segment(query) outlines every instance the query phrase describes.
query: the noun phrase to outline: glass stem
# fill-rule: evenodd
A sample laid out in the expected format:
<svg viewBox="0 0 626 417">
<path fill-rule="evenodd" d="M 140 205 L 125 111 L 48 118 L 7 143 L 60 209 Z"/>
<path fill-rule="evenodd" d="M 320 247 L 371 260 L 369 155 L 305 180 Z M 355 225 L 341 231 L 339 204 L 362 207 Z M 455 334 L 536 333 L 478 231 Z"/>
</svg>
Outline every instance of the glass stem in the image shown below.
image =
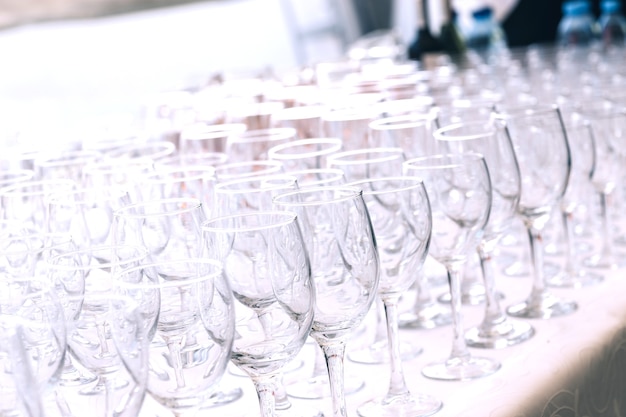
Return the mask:
<svg viewBox="0 0 626 417">
<path fill-rule="evenodd" d="M 398 325 L 398 297 L 392 297 L 383 299 L 386 321 L 390 360 L 390 368 L 391 372 L 389 389 L 387 394 L 387 398 L 391 398 L 405 395 L 409 393 L 404 376 L 400 351 L 400 345 Z"/>
<path fill-rule="evenodd" d="M 171 363 L 174 369 L 176 382 L 178 388 L 184 388 L 186 384 L 185 381 L 182 365 L 181 350 L 182 341 L 177 338 L 171 338 L 167 340 L 167 345 L 170 356 Z"/>
<path fill-rule="evenodd" d="M 611 221 L 609 210 L 609 202 L 610 194 L 602 191 L 599 193 L 600 213 L 599 212 L 600 217 L 602 237 L 602 245 L 600 258 L 609 262 L 613 262 Z"/>
<path fill-rule="evenodd" d="M 453 264 L 446 266 L 451 298 L 450 302 L 452 313 L 453 335 L 453 343 L 450 358 L 453 359 L 460 359 L 469 358 L 470 354 L 465 340 L 464 327 L 462 321 L 461 309 L 462 305 L 461 276 L 459 265 Z"/>
<path fill-rule="evenodd" d="M 344 386 L 344 368 L 345 342 L 340 341 L 329 344 L 323 344 L 322 349 L 324 353 L 328 370 L 333 411 L 332 417 L 347 417 Z"/>
<path fill-rule="evenodd" d="M 485 314 L 481 326 L 481 330 L 488 332 L 497 325 L 506 321 L 507 317 L 503 311 L 500 304 L 496 288 L 491 245 L 481 243 L 478 247 L 477 251 L 479 256 L 482 275 L 485 293 Z"/>
<path fill-rule="evenodd" d="M 253 381 L 259 401 L 260 412 L 261 417 L 274 417 L 275 415 L 277 380 L 277 375 L 265 375 L 267 376 L 253 377 Z"/>
<path fill-rule="evenodd" d="M 566 253 L 565 266 L 565 271 L 569 274 L 577 274 L 578 264 L 576 257 L 574 245 L 574 235 L 573 214 L 570 210 L 561 210 L 561 218 L 563 230 L 564 245 Z"/>
<path fill-rule="evenodd" d="M 527 228 L 530 247 L 530 252 L 533 277 L 533 284 L 529 300 L 529 304 L 534 305 L 540 304 L 541 300 L 544 296 L 546 291 L 546 285 L 543 270 L 544 263 L 543 254 L 543 236 L 540 230 L 530 225 Z"/>
<path fill-rule="evenodd" d="M 275 380 L 276 385 L 275 402 L 275 410 L 285 410 L 290 409 L 292 405 L 288 397 L 283 380 L 283 375 L 281 374 Z"/>
</svg>

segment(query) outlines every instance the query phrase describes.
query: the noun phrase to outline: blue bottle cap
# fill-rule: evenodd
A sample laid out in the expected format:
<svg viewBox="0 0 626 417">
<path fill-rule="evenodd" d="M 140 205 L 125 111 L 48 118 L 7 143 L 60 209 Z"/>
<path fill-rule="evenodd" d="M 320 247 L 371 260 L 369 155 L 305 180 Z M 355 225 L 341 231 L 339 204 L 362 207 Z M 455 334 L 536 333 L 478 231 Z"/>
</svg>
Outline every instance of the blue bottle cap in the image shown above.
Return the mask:
<svg viewBox="0 0 626 417">
<path fill-rule="evenodd" d="M 615 0 L 603 0 L 600 5 L 602 13 L 615 13 L 620 11 L 621 9 L 621 5 L 619 1 Z"/>
</svg>

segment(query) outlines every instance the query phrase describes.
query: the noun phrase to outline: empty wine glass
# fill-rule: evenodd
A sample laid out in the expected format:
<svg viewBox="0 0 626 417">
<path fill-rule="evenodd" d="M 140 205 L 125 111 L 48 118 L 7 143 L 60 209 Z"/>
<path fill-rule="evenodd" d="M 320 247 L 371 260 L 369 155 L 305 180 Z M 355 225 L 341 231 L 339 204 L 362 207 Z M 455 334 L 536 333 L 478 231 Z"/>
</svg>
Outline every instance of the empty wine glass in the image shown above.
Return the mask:
<svg viewBox="0 0 626 417">
<path fill-rule="evenodd" d="M 342 141 L 338 138 L 311 138 L 297 140 L 274 146 L 268 150 L 268 159 L 280 161 L 283 165 L 284 170 L 288 172 L 295 170 L 312 169 L 323 168 L 327 166 L 326 161 L 327 156 L 340 151 L 342 147 Z"/>
<path fill-rule="evenodd" d="M 232 291 L 222 269 L 221 263 L 211 259 L 194 258 L 148 263 L 122 270 L 115 274 L 113 292 L 121 296 L 128 297 L 137 303 L 143 317 L 154 324 L 153 331 L 149 333 L 148 356 L 147 393 L 175 416 L 192 415 L 211 397 L 225 371 L 230 357 L 234 334 L 235 315 Z M 128 370 L 133 374 L 142 369 L 129 365 Z"/>
<path fill-rule="evenodd" d="M 251 161 L 229 162 L 219 166 L 215 167 L 215 176 L 218 181 L 232 180 L 252 176 L 278 174 L 284 172 L 282 162 L 273 160 L 255 160 Z"/>
<path fill-rule="evenodd" d="M 376 237 L 380 259 L 380 277 L 378 292 L 384 307 L 388 344 L 388 352 L 391 374 L 388 391 L 384 396 L 375 398 L 360 406 L 357 411 L 361 417 L 403 416 L 425 416 L 435 413 L 443 406 L 440 400 L 425 394 L 412 394 L 406 384 L 403 371 L 398 328 L 398 306 L 400 297 L 415 281 L 424 263 L 428 250 L 432 226 L 430 206 L 424 185 L 420 179 L 409 177 L 384 177 L 384 178 L 355 181 L 348 184 L 362 190 Z"/>
<path fill-rule="evenodd" d="M 489 358 L 472 356 L 467 347 L 461 309 L 461 271 L 468 258 L 475 250 L 483 234 L 488 220 L 492 197 L 491 184 L 487 167 L 483 157 L 474 153 L 441 154 L 407 160 L 402 167 L 406 174 L 422 178 L 430 199 L 432 214 L 432 234 L 429 251 L 430 255 L 446 267 L 450 290 L 453 321 L 453 338 L 451 354 L 447 359 L 429 364 L 422 369 L 422 373 L 428 378 L 450 380 L 462 380 L 482 377 L 493 373 L 501 367 L 499 362 Z"/>
<path fill-rule="evenodd" d="M 22 401 L 22 405 L 29 415 L 45 415 L 49 397 L 53 395 L 62 371 L 67 344 L 64 315 L 62 307 L 45 277 L 31 276 L 11 277 L 2 272 L 0 282 L 0 333 L 7 338 L 2 341 L 7 343 L 0 351 L 8 350 L 13 356 L 9 356 L 12 382 L 4 392 L 5 382 L 0 385 L 3 389 L 0 408 L 4 416 L 5 407 L 12 408 Z M 14 409 L 6 415 L 13 415 Z M 5 374 L 0 379 L 5 380 Z"/>
<path fill-rule="evenodd" d="M 370 147 L 399 147 L 403 149 L 407 158 L 429 155 L 436 152 L 435 145 L 432 135 L 435 125 L 436 114 L 433 110 L 429 110 L 422 113 L 414 113 L 403 115 L 380 118 L 369 123 Z"/>
<path fill-rule="evenodd" d="M 312 324 L 315 289 L 311 280 L 311 269 L 300 229 L 294 213 L 258 211 L 241 213 L 210 219 L 203 224 L 203 237 L 205 244 L 205 254 L 222 261 L 236 300 L 237 315 L 236 326 L 237 335 L 232 350 L 231 361 L 252 379 L 259 399 L 260 413 L 263 417 L 275 417 L 280 372 L 287 363 L 294 359 L 304 344 Z"/>
<path fill-rule="evenodd" d="M 482 322 L 477 326 L 468 329 L 466 336 L 467 343 L 474 347 L 497 348 L 513 345 L 529 339 L 534 333 L 533 327 L 525 321 L 510 320 L 500 306 L 493 264 L 496 248 L 501 238 L 509 229 L 515 218 L 517 206 L 520 197 L 521 183 L 520 172 L 511 141 L 502 121 L 476 121 L 449 125 L 435 131 L 434 136 L 446 151 L 455 153 L 474 152 L 482 154 L 489 170 L 492 194 L 489 220 L 480 239 L 477 249 L 482 274 L 485 298 L 485 313 Z"/>
<path fill-rule="evenodd" d="M 403 149 L 399 147 L 379 147 L 377 148 L 365 148 L 356 150 L 339 152 L 332 154 L 327 157 L 327 167 L 339 169 L 343 170 L 347 181 L 361 180 L 367 178 L 372 178 L 400 175 L 402 172 L 402 163 L 407 159 Z"/>
<path fill-rule="evenodd" d="M 379 261 L 374 234 L 367 209 L 360 190 L 354 187 L 334 186 L 306 188 L 277 195 L 274 199 L 274 207 L 296 212 L 302 229 L 311 262 L 311 269 L 316 292 L 315 312 L 311 335 L 324 351 L 329 374 L 332 402 L 332 416 L 337 417 L 347 417 L 344 387 L 344 359 L 346 343 L 352 332 L 360 325 L 370 309 L 375 298 L 379 280 Z"/>
<path fill-rule="evenodd" d="M 239 134 L 230 136 L 227 142 L 226 152 L 231 162 L 239 162 L 255 160 L 263 160 L 267 159 L 267 153 L 270 148 L 279 144 L 291 142 L 297 138 L 295 128 L 283 127 L 285 128 L 272 128 L 248 130 Z"/>
<path fill-rule="evenodd" d="M 498 111 L 495 116 L 505 121 L 513 143 L 521 174 L 521 192 L 518 207 L 518 214 L 523 220 L 529 239 L 533 278 L 533 285 L 529 296 L 525 301 L 507 307 L 507 314 L 517 317 L 545 319 L 572 313 L 577 310 L 577 304 L 572 301 L 559 299 L 548 290 L 544 274 L 542 232 L 554 209 L 560 202 L 565 192 L 571 168 L 571 157 L 566 133 L 560 111 L 557 106 L 532 106 Z"/>
<path fill-rule="evenodd" d="M 208 152 L 226 152 L 227 141 L 230 136 L 240 134 L 247 130 L 247 126 L 243 123 L 216 124 L 202 123 L 195 123 L 183 128 L 180 133 L 178 150 L 181 155 L 190 155 Z"/>
</svg>

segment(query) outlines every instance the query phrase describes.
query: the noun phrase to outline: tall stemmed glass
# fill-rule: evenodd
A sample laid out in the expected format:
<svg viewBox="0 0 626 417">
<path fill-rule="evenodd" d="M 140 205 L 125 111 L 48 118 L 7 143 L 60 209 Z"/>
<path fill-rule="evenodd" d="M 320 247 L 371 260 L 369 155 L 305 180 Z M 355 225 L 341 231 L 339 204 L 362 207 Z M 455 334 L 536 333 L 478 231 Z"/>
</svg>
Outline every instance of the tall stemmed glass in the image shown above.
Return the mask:
<svg viewBox="0 0 626 417">
<path fill-rule="evenodd" d="M 356 188 L 343 186 L 307 188 L 277 195 L 274 199 L 275 207 L 296 212 L 304 235 L 311 262 L 311 269 L 316 292 L 315 314 L 311 331 L 311 335 L 321 347 L 325 354 L 329 375 L 332 400 L 332 416 L 337 417 L 347 417 L 344 390 L 344 359 L 346 343 L 351 333 L 360 325 L 370 309 L 376 295 L 379 279 L 379 261 L 375 238 L 369 215 L 360 190 Z"/>
<path fill-rule="evenodd" d="M 547 281 L 551 286 L 562 287 L 579 288 L 584 286 L 597 284 L 603 281 L 603 275 L 586 268 L 579 258 L 581 254 L 577 246 L 575 227 L 576 212 L 583 205 L 589 204 L 590 198 L 593 192 L 592 179 L 597 171 L 595 141 L 590 122 L 579 113 L 575 111 L 563 113 L 564 121 L 571 152 L 572 166 L 567 188 L 559 206 L 560 221 L 563 229 L 564 265 L 562 269 L 551 275 L 547 275 Z M 603 167 L 598 170 L 607 169 Z M 606 163 L 604 158 L 602 163 Z"/>
<path fill-rule="evenodd" d="M 130 407 L 136 412 L 141 404 L 145 393 L 144 382 L 133 378 L 124 368 L 116 349 L 110 332 L 109 309 L 109 299 L 113 286 L 113 274 L 117 270 L 138 265 L 146 260 L 147 250 L 140 246 L 126 246 L 94 245 L 90 247 L 62 253 L 48 259 L 48 275 L 57 289 L 57 293 L 63 305 L 68 329 L 68 347 L 72 357 L 86 369 L 98 377 L 96 385 L 84 385 L 78 393 L 93 398 L 103 398 L 103 408 L 98 410 L 105 416 L 113 416 L 117 412 Z"/>
<path fill-rule="evenodd" d="M 315 289 L 312 282 L 310 265 L 301 232 L 294 213 L 258 211 L 241 213 L 211 219 L 203 224 L 204 254 L 224 262 L 225 273 L 231 284 L 236 302 L 237 314 L 236 329 L 238 337 L 234 341 L 231 358 L 232 362 L 251 377 L 258 395 L 261 417 L 275 417 L 276 399 L 281 369 L 299 353 L 309 333 L 312 324 L 315 300 Z"/>
<path fill-rule="evenodd" d="M 7 386 L 4 381 L 0 382 L 2 393 L 0 404 L 0 414 L 9 416 L 22 415 L 17 410 L 22 407 L 28 416 L 44 416 L 49 406 L 47 400 L 56 388 L 62 370 L 66 349 L 66 340 L 65 321 L 61 305 L 45 277 L 24 276 L 20 277 L 9 277 L 2 272 L 0 282 L 0 340 L 4 343 L 0 350 L 0 362 L 4 363 L 5 352 L 10 353 L 8 367 L 11 371 L 12 383 Z M 2 371 L 0 380 L 6 379 Z"/>
<path fill-rule="evenodd" d="M 491 374 L 499 369 L 501 363 L 489 358 L 477 357 L 470 354 L 465 338 L 461 307 L 461 272 L 470 254 L 474 251 L 483 235 L 489 216 L 492 198 L 491 184 L 487 167 L 483 157 L 474 153 L 440 154 L 406 160 L 403 167 L 406 174 L 422 178 L 430 199 L 432 214 L 432 234 L 429 254 L 446 267 L 450 290 L 453 321 L 453 340 L 451 354 L 447 359 L 429 364 L 422 369 L 422 373 L 428 378 L 448 380 L 462 380 L 482 377 Z"/>
<path fill-rule="evenodd" d="M 429 201 L 421 179 L 412 177 L 385 177 L 377 179 L 368 179 L 352 182 L 348 184 L 362 189 L 364 199 L 367 205 L 378 245 L 381 265 L 378 292 L 384 306 L 388 343 L 388 352 L 391 371 L 390 383 L 386 395 L 369 401 L 358 408 L 358 414 L 363 417 L 402 416 L 426 416 L 434 413 L 440 409 L 443 404 L 438 399 L 424 394 L 412 394 L 406 384 L 402 367 L 398 328 L 398 306 L 401 295 L 412 286 L 418 276 L 416 272 L 422 268 L 428 251 L 431 233 L 432 221 Z"/>
<path fill-rule="evenodd" d="M 560 110 L 557 106 L 536 106 L 497 111 L 496 117 L 506 122 L 520 168 L 522 188 L 518 208 L 518 214 L 523 220 L 529 239 L 533 276 L 533 286 L 527 300 L 507 307 L 507 314 L 517 317 L 546 319 L 572 313 L 577 309 L 577 304 L 572 301 L 559 299 L 548 290 L 543 268 L 543 239 L 542 232 L 554 209 L 560 202 L 566 190 L 571 168 L 570 149 Z"/>
<path fill-rule="evenodd" d="M 442 146 L 442 150 L 453 153 L 474 152 L 482 154 L 488 167 L 490 176 L 492 196 L 489 219 L 477 247 L 485 291 L 485 311 L 483 320 L 478 326 L 468 329 L 466 336 L 467 343 L 473 347 L 499 348 L 517 344 L 530 338 L 534 333 L 533 327 L 527 322 L 509 319 L 500 305 L 493 265 L 494 253 L 501 238 L 509 229 L 515 218 L 521 190 L 520 173 L 512 143 L 503 122 L 499 120 L 452 124 L 436 130 L 434 136 Z"/>
<path fill-rule="evenodd" d="M 194 415 L 201 405 L 211 397 L 226 369 L 230 356 L 234 335 L 235 315 L 232 292 L 219 262 L 211 259 L 189 259 L 167 260 L 163 262 L 148 263 L 122 270 L 115 274 L 113 293 L 130 298 L 138 304 L 143 317 L 154 322 L 153 331 L 149 333 L 148 356 L 147 391 L 157 402 L 177 416 Z M 142 367 L 128 366 L 130 372 L 136 374 Z"/>
</svg>

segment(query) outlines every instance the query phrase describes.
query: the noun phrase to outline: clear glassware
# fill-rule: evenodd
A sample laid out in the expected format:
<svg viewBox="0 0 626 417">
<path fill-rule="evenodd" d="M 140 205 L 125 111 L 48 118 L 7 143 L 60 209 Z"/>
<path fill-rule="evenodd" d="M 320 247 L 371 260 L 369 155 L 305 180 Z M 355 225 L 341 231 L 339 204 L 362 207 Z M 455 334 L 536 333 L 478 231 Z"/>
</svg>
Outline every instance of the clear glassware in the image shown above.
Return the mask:
<svg viewBox="0 0 626 417">
<path fill-rule="evenodd" d="M 399 147 L 403 149 L 407 158 L 429 155 L 436 152 L 435 145 L 432 134 L 436 126 L 436 118 L 437 114 L 433 109 L 429 109 L 422 112 L 381 118 L 379 118 L 369 123 L 370 147 Z"/>
<path fill-rule="evenodd" d="M 504 120 L 513 143 L 521 174 L 522 184 L 520 199 L 518 206 L 518 214 L 522 219 L 526 228 L 529 240 L 533 279 L 533 284 L 530 294 L 526 300 L 508 307 L 506 312 L 513 317 L 546 319 L 573 313 L 578 307 L 574 301 L 560 299 L 548 289 L 544 273 L 544 254 L 542 232 L 554 209 L 561 201 L 565 192 L 571 168 L 571 154 L 559 107 L 553 105 L 524 107 L 507 110 L 498 109 L 497 118 Z"/>
<path fill-rule="evenodd" d="M 342 140 L 338 138 L 311 138 L 307 139 L 301 139 L 274 146 L 268 150 L 268 160 L 276 160 L 281 162 L 285 171 L 290 172 L 295 170 L 314 169 L 323 168 L 327 166 L 326 159 L 328 155 L 339 152 L 342 148 Z"/>
<path fill-rule="evenodd" d="M 140 141 L 118 148 L 110 150 L 104 153 L 106 159 L 127 160 L 138 159 L 148 159 L 153 161 L 157 161 L 161 159 L 171 157 L 177 153 L 176 145 L 170 141 L 164 140 L 160 140 L 158 141 Z"/>
<path fill-rule="evenodd" d="M 342 147 L 344 151 L 355 150 L 369 147 L 369 123 L 380 116 L 380 111 L 373 106 L 362 105 L 358 107 L 348 107 L 331 110 L 324 113 L 321 118 L 321 132 L 323 137 L 334 137 L 341 138 L 343 142 Z"/>
<path fill-rule="evenodd" d="M 282 128 L 272 128 L 248 130 L 242 133 L 230 136 L 227 141 L 226 152 L 231 162 L 240 162 L 256 160 L 266 160 L 268 150 L 272 147 L 283 143 L 287 143 L 297 139 L 297 131 L 293 128 L 286 127 Z"/>
<path fill-rule="evenodd" d="M 347 417 L 344 387 L 344 358 L 347 339 L 359 326 L 369 311 L 376 296 L 379 278 L 379 261 L 374 234 L 366 207 L 360 190 L 352 187 L 337 186 L 308 188 L 280 194 L 274 197 L 274 207 L 296 212 L 305 240 L 311 262 L 311 269 L 316 291 L 315 314 L 310 334 L 323 349 L 328 368 L 332 400 L 332 416 L 337 417 Z"/>
<path fill-rule="evenodd" d="M 254 160 L 250 161 L 231 162 L 215 167 L 215 176 L 218 181 L 232 180 L 251 176 L 262 175 L 266 175 L 284 173 L 284 169 L 282 164 L 280 161 L 270 160 Z"/>
<path fill-rule="evenodd" d="M 327 157 L 327 167 L 339 169 L 343 170 L 347 181 L 353 181 L 362 179 L 401 175 L 402 171 L 402 163 L 407 159 L 403 149 L 399 147 L 366 148 L 355 150 L 338 152 Z"/>
<path fill-rule="evenodd" d="M 149 253 L 149 258 L 154 261 L 164 262 L 168 260 L 199 257 L 201 250 L 201 224 L 206 219 L 200 200 L 193 198 L 167 198 L 162 199 L 143 201 L 123 206 L 114 212 L 114 216 L 112 224 L 112 244 L 119 245 L 135 245 L 147 247 Z"/>
<path fill-rule="evenodd" d="M 368 179 L 347 183 L 362 190 L 376 237 L 381 266 L 378 293 L 383 305 L 387 333 L 388 361 L 390 365 L 391 374 L 388 391 L 383 397 L 375 398 L 358 407 L 357 412 L 361 417 L 406 416 L 427 416 L 436 412 L 443 406 L 441 401 L 429 395 L 411 393 L 407 386 L 403 372 L 398 323 L 398 308 L 401 295 L 412 286 L 418 276 L 416 272 L 422 269 L 427 253 L 431 235 L 432 219 L 428 197 L 421 179 L 412 177 L 386 177 L 375 179 Z"/>
<path fill-rule="evenodd" d="M 2 392 L 2 401 L 0 401 L 0 413 L 7 416 L 20 415 L 33 415 L 42 416 L 47 414 L 46 410 L 55 394 L 63 366 L 67 343 L 65 323 L 62 307 L 45 278 L 32 276 L 8 277 L 3 274 L 0 285 L 0 363 L 4 364 L 0 373 L 0 388 Z"/>
<path fill-rule="evenodd" d="M 297 137 L 300 139 L 317 138 L 322 136 L 321 127 L 321 117 L 328 110 L 327 106 L 311 104 L 309 105 L 300 105 L 291 107 L 287 107 L 271 114 L 272 123 L 279 127 L 288 127 L 295 128 L 297 132 Z"/>
<path fill-rule="evenodd" d="M 34 167 L 36 178 L 40 180 L 65 179 L 70 179 L 79 182 L 81 179 L 84 166 L 101 160 L 103 156 L 102 153 L 95 150 L 75 150 L 71 151 L 41 152 L 34 161 Z"/>
<path fill-rule="evenodd" d="M 75 181 L 67 179 L 53 179 L 49 180 L 39 180 L 19 182 L 0 189 L 0 217 L 5 220 L 20 222 L 25 229 L 45 231 L 47 227 L 47 211 L 46 206 L 48 197 L 55 191 L 73 189 L 76 185 Z"/>
<path fill-rule="evenodd" d="M 190 155 L 209 152 L 216 152 L 225 153 L 227 145 L 228 138 L 233 135 L 241 134 L 247 130 L 247 126 L 243 123 L 229 123 L 223 124 L 201 123 L 194 123 L 181 129 L 178 150 L 180 155 Z"/>
<path fill-rule="evenodd" d="M 467 344 L 473 347 L 500 348 L 520 343 L 534 336 L 534 329 L 528 322 L 510 319 L 500 305 L 494 268 L 495 251 L 500 240 L 510 228 L 515 218 L 521 191 L 521 180 L 519 168 L 512 143 L 504 124 L 500 121 L 481 121 L 451 124 L 434 131 L 434 138 L 439 141 L 443 151 L 455 153 L 472 152 L 482 154 L 488 167 L 492 193 L 489 217 L 476 249 L 480 263 L 484 291 L 485 311 L 483 319 L 479 325 L 469 328 L 465 335 Z"/>
<path fill-rule="evenodd" d="M 259 399 L 260 415 L 264 417 L 274 417 L 280 405 L 281 370 L 297 355 L 307 339 L 313 318 L 315 294 L 311 279 L 311 271 L 303 239 L 294 213 L 258 211 L 241 213 L 211 219 L 203 223 L 203 237 L 206 255 L 224 262 L 225 273 L 232 287 L 238 313 L 236 329 L 238 335 L 233 344 L 231 361 L 252 379 Z M 288 415 L 298 415 L 291 408 Z"/>
<path fill-rule="evenodd" d="M 147 392 L 154 400 L 176 416 L 194 415 L 197 411 L 215 392 L 228 364 L 233 343 L 235 326 L 235 310 L 232 292 L 220 262 L 210 259 L 191 258 L 148 263 L 118 271 L 113 280 L 113 292 L 118 295 L 132 298 L 147 321 L 148 328 L 153 329 L 148 339 Z M 139 373 L 145 367 L 129 366 L 127 370 L 137 377 L 142 377 Z"/>
<path fill-rule="evenodd" d="M 6 168 L 8 169 L 0 169 L 0 190 L 2 188 L 18 182 L 27 181 L 33 180 L 35 174 L 33 170 L 28 169 L 16 168 L 12 169 Z"/>
<path fill-rule="evenodd" d="M 618 187 L 623 178 L 623 156 L 619 153 L 620 145 L 619 141 L 626 122 L 626 114 L 619 106 L 608 100 L 588 97 L 585 101 L 581 101 L 580 106 L 577 110 L 583 118 L 589 121 L 593 136 L 596 161 L 603 161 L 595 165 L 591 180 L 600 201 L 600 210 L 599 215 L 600 225 L 599 230 L 601 241 L 601 245 L 598 252 L 583 260 L 583 266 L 607 269 L 615 269 L 623 264 L 616 250 L 615 240 L 616 236 L 614 219 L 616 215 L 615 196 L 619 192 Z"/>
<path fill-rule="evenodd" d="M 566 191 L 559 205 L 559 219 L 561 223 L 565 262 L 563 268 L 551 274 L 546 273 L 546 280 L 550 286 L 576 288 L 597 284 L 604 280 L 603 275 L 585 267 L 581 259 L 583 255 L 578 248 L 575 230 L 576 211 L 584 204 L 589 204 L 593 193 L 592 178 L 596 169 L 596 161 L 595 142 L 590 122 L 579 113 L 563 111 L 563 115 L 565 127 L 571 152 L 572 166 Z"/>
<path fill-rule="evenodd" d="M 500 363 L 494 359 L 472 355 L 467 346 L 461 308 L 461 271 L 469 255 L 474 252 L 483 234 L 488 220 L 492 199 L 491 183 L 486 163 L 481 155 L 473 153 L 461 153 L 457 154 L 439 154 L 407 160 L 403 166 L 405 174 L 422 178 L 430 200 L 432 215 L 432 234 L 430 243 L 429 254 L 447 269 L 453 319 L 453 336 L 451 353 L 447 359 L 431 363 L 422 368 L 422 374 L 428 378 L 448 380 L 461 380 L 477 378 L 492 374 L 500 368 Z"/>
</svg>

